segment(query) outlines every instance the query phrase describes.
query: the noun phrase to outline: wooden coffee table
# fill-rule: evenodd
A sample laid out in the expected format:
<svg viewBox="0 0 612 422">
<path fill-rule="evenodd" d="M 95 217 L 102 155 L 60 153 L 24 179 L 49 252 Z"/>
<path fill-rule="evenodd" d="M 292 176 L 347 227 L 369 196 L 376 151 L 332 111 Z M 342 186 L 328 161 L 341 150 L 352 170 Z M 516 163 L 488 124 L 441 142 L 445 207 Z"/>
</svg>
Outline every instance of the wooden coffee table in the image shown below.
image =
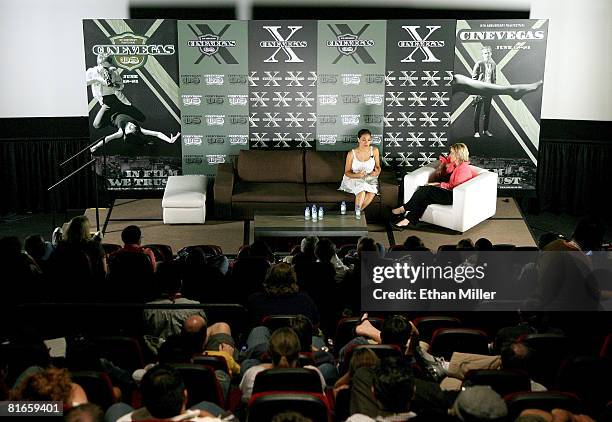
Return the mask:
<svg viewBox="0 0 612 422">
<path fill-rule="evenodd" d="M 352 212 L 342 215 L 332 212 L 325 215 L 323 220 L 315 222 L 305 220 L 303 215 L 282 216 L 268 215 L 255 215 L 254 220 L 254 238 L 271 237 L 303 237 L 308 236 L 331 237 L 353 237 L 357 238 L 368 235 L 367 221 L 364 215 L 358 220 Z"/>
</svg>

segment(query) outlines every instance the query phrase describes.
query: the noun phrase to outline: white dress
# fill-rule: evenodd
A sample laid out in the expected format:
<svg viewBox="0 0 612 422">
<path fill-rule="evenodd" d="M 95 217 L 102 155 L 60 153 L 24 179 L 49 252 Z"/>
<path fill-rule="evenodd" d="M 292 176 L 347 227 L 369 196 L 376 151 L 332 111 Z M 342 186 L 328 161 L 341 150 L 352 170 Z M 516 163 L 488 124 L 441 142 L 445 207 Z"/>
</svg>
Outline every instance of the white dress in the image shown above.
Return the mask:
<svg viewBox="0 0 612 422">
<path fill-rule="evenodd" d="M 378 194 L 378 176 L 367 176 L 364 178 L 350 178 L 344 175 L 339 190 L 341 190 L 356 195 L 359 193 L 364 191 Z M 354 150 L 352 150 L 353 158 L 351 167 L 352 173 L 357 173 L 364 171 L 367 173 L 371 173 L 374 169 L 375 165 L 375 161 L 372 147 L 370 147 L 370 158 L 366 161 L 359 161 Z"/>
</svg>

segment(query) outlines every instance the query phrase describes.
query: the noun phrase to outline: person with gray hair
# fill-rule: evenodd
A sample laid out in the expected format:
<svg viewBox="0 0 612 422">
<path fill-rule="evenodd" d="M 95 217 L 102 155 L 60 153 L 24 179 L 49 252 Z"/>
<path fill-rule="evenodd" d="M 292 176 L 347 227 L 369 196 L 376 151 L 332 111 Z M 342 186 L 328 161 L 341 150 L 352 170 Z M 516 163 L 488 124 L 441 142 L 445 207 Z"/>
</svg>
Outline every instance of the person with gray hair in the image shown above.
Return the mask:
<svg viewBox="0 0 612 422">
<path fill-rule="evenodd" d="M 502 397 L 489 386 L 481 385 L 483 386 L 474 386 L 465 388 L 457 397 L 449 413 L 460 421 L 465 422 L 473 422 L 500 421 L 504 420 L 508 413 L 508 409 L 506 404 Z"/>
</svg>

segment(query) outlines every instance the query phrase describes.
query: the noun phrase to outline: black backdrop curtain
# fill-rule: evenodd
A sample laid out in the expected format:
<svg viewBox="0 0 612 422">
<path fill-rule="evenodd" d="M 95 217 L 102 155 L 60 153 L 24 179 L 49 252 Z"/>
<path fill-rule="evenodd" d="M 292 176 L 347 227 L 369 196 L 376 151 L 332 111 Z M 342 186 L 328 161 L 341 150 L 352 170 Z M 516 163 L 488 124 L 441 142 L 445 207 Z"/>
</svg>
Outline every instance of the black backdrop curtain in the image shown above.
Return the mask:
<svg viewBox="0 0 612 422">
<path fill-rule="evenodd" d="M 84 154 L 63 167 L 58 167 L 60 163 L 89 144 L 89 138 L 57 138 L 51 139 L 38 138 L 34 139 L 0 139 L 0 179 L 2 183 L 2 199 L 0 203 L 0 213 L 50 211 L 55 207 L 58 211 L 70 208 L 84 208 L 93 206 L 95 195 L 93 188 L 93 179 L 90 167 L 76 175 L 53 192 L 47 192 L 47 188 L 79 167 L 87 161 L 88 154 Z"/>
<path fill-rule="evenodd" d="M 538 181 L 537 192 L 541 209 L 556 212 L 567 212 L 578 215 L 591 214 L 603 217 L 609 217 L 612 213 L 611 207 L 612 201 L 612 173 L 610 169 L 612 161 L 612 141 L 589 141 L 558 139 L 542 139 L 539 146 Z"/>
</svg>

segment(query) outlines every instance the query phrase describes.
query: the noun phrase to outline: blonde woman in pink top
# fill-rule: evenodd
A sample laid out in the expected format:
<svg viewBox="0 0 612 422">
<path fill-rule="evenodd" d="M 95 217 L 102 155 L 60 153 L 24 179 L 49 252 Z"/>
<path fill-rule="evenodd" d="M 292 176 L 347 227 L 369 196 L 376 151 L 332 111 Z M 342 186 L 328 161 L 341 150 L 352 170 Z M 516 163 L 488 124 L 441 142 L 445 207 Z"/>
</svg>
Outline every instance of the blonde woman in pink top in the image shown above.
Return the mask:
<svg viewBox="0 0 612 422">
<path fill-rule="evenodd" d="M 448 162 L 446 166 L 446 170 L 453 168 L 450 178 L 448 182 L 432 182 L 418 188 L 408 202 L 401 206 L 392 210 L 393 215 L 404 216 L 400 220 L 393 224 L 394 228 L 401 230 L 405 229 L 408 225 L 417 223 L 425 211 L 428 205 L 433 204 L 451 205 L 453 201 L 453 196 L 452 189 L 457 186 L 469 180 L 473 177 L 469 164 L 469 151 L 466 145 L 462 143 L 456 143 L 450 147 L 450 152 L 447 158 Z"/>
</svg>

